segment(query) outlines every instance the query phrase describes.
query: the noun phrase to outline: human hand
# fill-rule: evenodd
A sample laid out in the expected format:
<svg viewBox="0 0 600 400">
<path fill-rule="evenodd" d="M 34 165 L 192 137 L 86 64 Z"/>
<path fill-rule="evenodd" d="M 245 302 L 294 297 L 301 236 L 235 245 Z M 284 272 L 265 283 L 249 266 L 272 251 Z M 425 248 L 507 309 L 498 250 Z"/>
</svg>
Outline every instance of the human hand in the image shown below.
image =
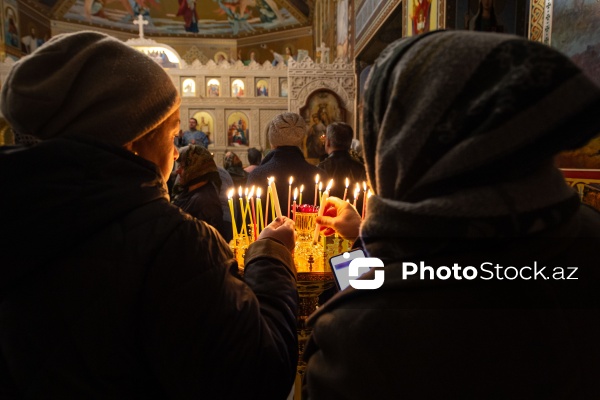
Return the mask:
<svg viewBox="0 0 600 400">
<path fill-rule="evenodd" d="M 271 238 L 279 241 L 292 252 L 294 251 L 296 240 L 296 234 L 293 220 L 285 217 L 278 217 L 266 227 L 262 231 L 257 239 Z"/>
<path fill-rule="evenodd" d="M 359 231 L 361 223 L 361 218 L 357 211 L 351 204 L 336 197 L 329 197 L 324 204 L 324 212 L 322 216 L 317 216 L 316 222 L 326 229 L 324 233 L 326 235 L 330 235 L 336 232 L 344 238 L 353 241 L 359 236 Z"/>
</svg>

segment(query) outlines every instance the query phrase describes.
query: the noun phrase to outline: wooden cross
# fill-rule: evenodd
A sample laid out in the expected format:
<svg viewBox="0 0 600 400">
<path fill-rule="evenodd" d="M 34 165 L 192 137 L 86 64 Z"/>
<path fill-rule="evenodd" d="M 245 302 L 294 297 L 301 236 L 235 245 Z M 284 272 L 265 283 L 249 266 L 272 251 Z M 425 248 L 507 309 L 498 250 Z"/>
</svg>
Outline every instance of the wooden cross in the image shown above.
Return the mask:
<svg viewBox="0 0 600 400">
<path fill-rule="evenodd" d="M 150 24 L 149 23 L 146 19 L 145 21 L 143 17 L 141 14 L 138 14 L 137 20 L 134 20 L 133 23 L 139 27 L 139 36 L 142 40 L 144 37 L 144 30 L 143 26 L 146 25 Z"/>
<path fill-rule="evenodd" d="M 320 57 L 320 62 L 323 63 L 329 63 L 329 50 L 331 50 L 327 47 L 326 47 L 324 42 L 321 42 L 321 46 L 316 48 L 317 51 L 320 52 L 321 56 Z"/>
</svg>

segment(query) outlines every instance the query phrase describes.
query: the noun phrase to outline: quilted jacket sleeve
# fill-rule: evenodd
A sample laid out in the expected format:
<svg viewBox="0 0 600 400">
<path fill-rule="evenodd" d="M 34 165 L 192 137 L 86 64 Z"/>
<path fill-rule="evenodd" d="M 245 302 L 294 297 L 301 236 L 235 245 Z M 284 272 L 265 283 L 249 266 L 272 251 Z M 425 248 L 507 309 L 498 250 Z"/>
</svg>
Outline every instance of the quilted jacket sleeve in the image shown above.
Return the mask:
<svg viewBox="0 0 600 400">
<path fill-rule="evenodd" d="M 284 399 L 290 391 L 296 369 L 298 355 L 296 325 L 297 294 L 294 265 L 290 252 L 282 245 L 272 240 L 260 240 L 251 245 L 246 254 L 245 283 L 228 272 L 232 262 L 231 251 L 216 231 L 202 222 L 191 220 L 183 223 L 172 233 L 157 256 L 148 275 L 142 315 L 142 333 L 144 349 L 154 374 L 170 399 L 211 398 Z"/>
</svg>

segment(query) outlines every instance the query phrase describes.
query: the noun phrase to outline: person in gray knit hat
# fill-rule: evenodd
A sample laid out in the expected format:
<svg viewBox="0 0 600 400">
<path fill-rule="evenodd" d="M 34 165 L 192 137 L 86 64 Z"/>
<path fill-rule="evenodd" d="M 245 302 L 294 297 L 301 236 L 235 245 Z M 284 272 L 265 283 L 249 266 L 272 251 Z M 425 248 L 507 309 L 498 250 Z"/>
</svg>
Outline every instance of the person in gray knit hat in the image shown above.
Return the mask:
<svg viewBox="0 0 600 400">
<path fill-rule="evenodd" d="M 310 399 L 446 399 L 600 399 L 600 271 L 597 250 L 600 245 L 600 212 L 583 204 L 553 162 L 554 154 L 580 147 L 600 132 L 600 88 L 568 58 L 549 46 L 512 35 L 458 31 L 433 32 L 395 41 L 386 48 L 373 65 L 365 89 L 363 142 L 367 176 L 374 194 L 369 200 L 364 222 L 349 204 L 333 197 L 326 202 L 338 215 L 316 218 L 319 223 L 350 239 L 359 236 L 367 256 L 383 261 L 385 268 L 364 273 L 363 282 L 385 275 L 378 290 L 344 290 L 313 314 L 308 323 L 314 330 L 303 357 L 307 363 L 304 389 Z M 347 334 L 342 337 L 333 333 L 344 330 Z"/>
<path fill-rule="evenodd" d="M 288 191 L 290 177 L 294 178 L 293 185 L 299 187 L 304 184 L 303 198 L 312 203 L 314 196 L 314 184 L 317 173 L 321 180 L 327 183 L 327 172 L 307 162 L 301 149 L 305 144 L 307 130 L 305 121 L 300 115 L 290 112 L 286 112 L 276 116 L 267 126 L 267 137 L 273 150 L 262 160 L 261 164 L 248 175 L 247 185 L 261 187 L 265 194 L 269 178 L 274 177 L 283 216 L 287 215 Z M 270 211 L 265 209 L 265 213 Z"/>
<path fill-rule="evenodd" d="M 282 218 L 269 225 L 246 251 L 244 280 L 240 278 L 229 246 L 214 228 L 170 204 L 166 183 L 178 153 L 173 140 L 180 128 L 179 96 L 168 74 L 153 60 L 115 38 L 94 31 L 58 35 L 14 65 L 2 87 L 0 110 L 16 132 L 36 139 L 36 143 L 0 148 L 1 183 L 4 190 L 0 202 L 0 224 L 0 304 L 0 398 L 233 398 L 282 399 L 288 394 L 294 380 L 298 356 L 296 324 L 297 295 L 294 265 L 291 254 L 294 244 L 293 221 Z M 18 253 L 24 246 L 35 249 Z"/>
</svg>

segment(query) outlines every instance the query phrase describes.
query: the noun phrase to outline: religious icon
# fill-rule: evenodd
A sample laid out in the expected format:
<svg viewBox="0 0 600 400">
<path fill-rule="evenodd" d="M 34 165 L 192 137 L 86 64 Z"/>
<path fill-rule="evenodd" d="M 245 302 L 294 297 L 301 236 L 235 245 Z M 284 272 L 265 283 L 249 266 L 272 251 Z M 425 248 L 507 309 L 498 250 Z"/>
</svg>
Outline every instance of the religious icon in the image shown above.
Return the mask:
<svg viewBox="0 0 600 400">
<path fill-rule="evenodd" d="M 20 37 L 18 27 L 18 23 L 17 14 L 14 8 L 10 6 L 6 6 L 4 12 L 4 28 L 5 30 L 4 35 L 5 39 L 5 43 L 13 47 L 20 48 Z"/>
<path fill-rule="evenodd" d="M 245 96 L 245 85 L 242 79 L 235 79 L 232 83 L 232 96 L 237 97 L 241 97 Z"/>
<path fill-rule="evenodd" d="M 249 129 L 248 118 L 246 114 L 242 112 L 238 111 L 232 113 L 227 120 L 227 124 L 228 146 L 248 146 Z"/>
<path fill-rule="evenodd" d="M 306 142 L 306 158 L 319 160 L 326 154 L 324 146 L 326 129 L 329 124 L 333 122 L 345 121 L 345 110 L 341 108 L 339 99 L 333 92 L 326 90 L 319 90 L 311 95 L 307 101 L 307 106 L 301 110 L 301 114 L 307 122 L 308 128 L 308 132 Z"/>
<path fill-rule="evenodd" d="M 195 80 L 192 78 L 186 78 L 182 83 L 182 88 L 183 88 L 182 92 L 184 97 L 194 97 L 196 93 L 196 87 Z"/>
<path fill-rule="evenodd" d="M 288 97 L 288 83 L 287 79 L 284 79 L 280 80 L 280 97 Z"/>
<path fill-rule="evenodd" d="M 256 85 L 256 96 L 259 97 L 268 97 L 269 95 L 269 85 L 267 80 L 265 79 L 258 79 Z"/>
<path fill-rule="evenodd" d="M 218 79 L 210 79 L 207 84 L 207 96 L 210 97 L 219 97 L 220 95 L 220 83 Z"/>
<path fill-rule="evenodd" d="M 197 129 L 205 134 L 209 138 L 209 142 L 213 144 L 213 139 L 212 134 L 214 131 L 214 125 L 213 118 L 211 114 L 205 111 L 201 111 L 195 113 L 193 117 L 198 121 Z"/>
<path fill-rule="evenodd" d="M 413 0 L 412 8 L 413 6 L 412 18 L 411 16 L 412 22 L 413 34 L 418 34 L 422 33 L 429 32 L 430 28 L 430 22 L 431 0 Z"/>
</svg>

